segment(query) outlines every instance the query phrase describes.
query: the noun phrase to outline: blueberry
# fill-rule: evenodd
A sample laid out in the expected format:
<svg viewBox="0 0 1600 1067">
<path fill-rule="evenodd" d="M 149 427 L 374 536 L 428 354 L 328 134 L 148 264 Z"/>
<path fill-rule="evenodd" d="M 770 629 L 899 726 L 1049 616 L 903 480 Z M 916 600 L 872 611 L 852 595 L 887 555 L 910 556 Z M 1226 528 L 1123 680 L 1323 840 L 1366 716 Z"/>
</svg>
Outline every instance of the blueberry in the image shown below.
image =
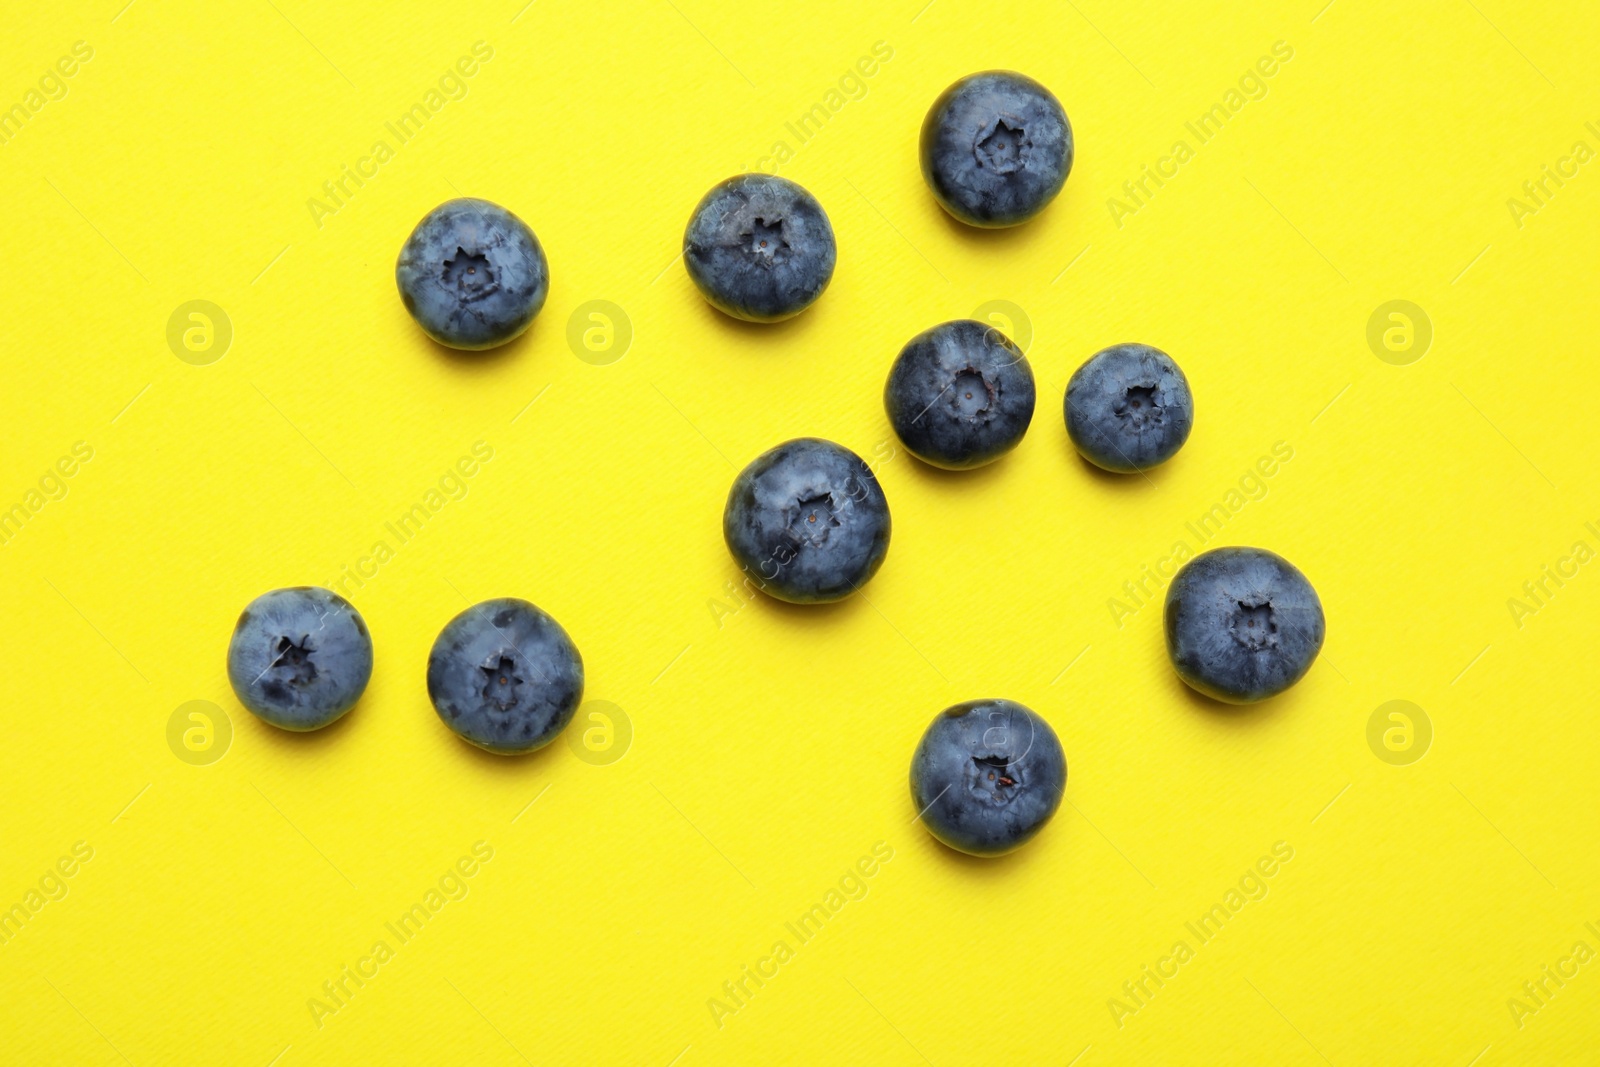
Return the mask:
<svg viewBox="0 0 1600 1067">
<path fill-rule="evenodd" d="M 525 599 L 501 598 L 482 602 L 458 614 L 442 629 L 430 653 L 427 676 L 428 693 L 441 720 L 466 741 L 500 755 L 527 753 L 548 744 L 569 723 L 581 701 L 584 685 L 582 657 L 564 629 L 550 616 Z"/>
<path fill-rule="evenodd" d="M 512 340 L 526 330 L 546 301 L 550 276 L 545 255 L 534 232 L 515 214 L 487 200 L 460 197 L 441 204 L 420 221 L 399 253 L 395 277 L 405 306 L 430 338 L 452 348 L 474 350 L 492 348 Z"/>
<path fill-rule="evenodd" d="M 1035 406 L 1035 386 L 1031 368 L 1020 349 L 996 329 L 970 319 L 940 324 L 917 335 L 903 348 L 890 371 L 883 398 L 893 429 L 909 451 L 925 462 L 948 469 L 966 469 L 989 463 L 1017 445 L 1028 428 Z"/>
<path fill-rule="evenodd" d="M 873 472 L 859 456 L 840 445 L 814 438 L 797 438 L 761 454 L 738 475 L 730 491 L 724 514 L 724 538 L 737 563 L 770 595 L 793 603 L 816 603 L 840 600 L 869 580 L 883 563 L 892 526 L 886 498 Z"/>
<path fill-rule="evenodd" d="M 1194 404 L 1188 381 L 1176 363 L 1165 353 L 1148 345 L 1131 343 L 1112 346 L 1094 355 L 1073 374 L 1065 392 L 1064 413 L 1068 435 L 1085 459 L 1111 472 L 1126 473 L 1147 470 L 1169 459 L 1183 446 L 1193 426 Z"/>
<path fill-rule="evenodd" d="M 1074 148 L 1071 126 L 1059 101 L 1043 85 L 1019 73 L 999 70 L 977 73 L 958 80 L 941 94 L 926 115 L 921 132 L 920 153 L 923 176 L 940 204 L 956 219 L 976 227 L 1005 227 L 1019 224 L 1040 213 L 1061 190 L 1072 167 Z"/>
<path fill-rule="evenodd" d="M 1066 759 L 1056 734 L 1043 718 L 1020 703 L 996 698 L 958 703 L 939 714 L 925 731 L 912 760 L 910 776 L 911 799 L 928 830 L 941 842 L 960 851 L 984 857 L 1013 851 L 1036 835 L 1061 805 L 1067 777 Z"/>
<path fill-rule="evenodd" d="M 1325 619 L 1318 595 L 1305 576 L 1285 559 L 1267 550 L 1245 547 L 1227 547 L 1205 552 L 1186 563 L 1169 586 L 1165 601 L 1165 625 L 1168 654 L 1179 677 L 1194 689 L 1217 700 L 1241 704 L 1262 700 L 1286 690 L 1306 674 L 1317 656 L 1325 637 Z"/>
<path fill-rule="evenodd" d="M 729 178 L 711 189 L 696 207 L 684 235 L 684 259 L 689 275 L 706 300 L 726 314 L 749 321 L 774 322 L 794 316 L 817 300 L 829 283 L 836 264 L 835 238 L 828 217 L 816 199 L 800 185 L 781 177 L 754 173 Z"/>
<path fill-rule="evenodd" d="M 373 667 L 373 643 L 362 617 L 349 602 L 327 589 L 303 586 L 269 591 L 251 602 L 238 619 L 228 650 L 228 678 L 241 703 L 259 718 L 275 726 L 294 731 L 316 730 L 338 719 L 356 703 L 367 686 Z"/>
</svg>

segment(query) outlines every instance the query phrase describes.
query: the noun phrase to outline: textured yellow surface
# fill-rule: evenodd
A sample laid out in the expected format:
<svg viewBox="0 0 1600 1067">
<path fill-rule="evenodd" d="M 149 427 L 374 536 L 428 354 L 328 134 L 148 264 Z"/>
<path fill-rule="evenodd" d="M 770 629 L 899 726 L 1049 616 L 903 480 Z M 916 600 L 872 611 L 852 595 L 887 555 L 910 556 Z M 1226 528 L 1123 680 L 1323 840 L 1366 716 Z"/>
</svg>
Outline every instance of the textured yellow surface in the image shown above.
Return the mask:
<svg viewBox="0 0 1600 1067">
<path fill-rule="evenodd" d="M 9 1063 L 998 1063 L 1547 1064 L 1600 1058 L 1600 853 L 1595 846 L 1600 517 L 1595 460 L 1596 239 L 1600 237 L 1600 15 L 1590 3 L 1304 1 L 1278 5 L 977 2 L 378 4 L 99 2 L 9 6 L 0 47 L 1 175 L 6 386 L 0 399 L 0 639 L 8 690 L 0 795 L 0 1058 Z M 867 597 L 812 611 L 738 595 L 719 520 L 734 470 L 777 441 L 805 433 L 839 440 L 875 464 L 894 512 L 894 544 Z M 1158 597 L 1175 555 L 1206 544 L 1262 544 L 1297 562 L 1319 589 L 1329 618 L 1325 653 L 1300 686 L 1270 704 L 1229 711 L 1188 694 L 1165 663 Z M 586 656 L 591 704 L 562 741 L 529 759 L 495 759 L 459 743 L 436 720 L 422 686 L 427 650 L 442 624 L 470 600 L 524 595 L 561 619 Z M 1067 804 L 1035 843 L 998 863 L 952 855 L 915 824 L 904 777 L 929 717 L 959 699 L 1005 695 L 1054 722 L 1070 760 Z M 1079 154 L 1063 196 L 1026 228 L 977 234 L 947 220 L 921 184 L 915 142 L 925 107 L 955 77 L 992 66 L 1022 69 L 1054 89 L 1073 119 Z M 1020 450 L 978 474 L 934 473 L 898 450 L 879 398 L 889 361 L 912 333 L 991 303 L 1031 355 L 1041 403 Z M 742 326 L 708 309 L 675 259 L 688 211 L 715 180 L 758 165 L 801 181 L 829 210 L 841 247 L 834 284 L 812 311 L 776 329 Z M 392 262 L 417 218 L 456 193 L 501 201 L 535 227 L 553 267 L 550 301 L 526 339 L 488 356 L 456 357 L 426 342 L 396 299 Z M 291 737 L 260 724 L 234 700 L 221 666 L 236 613 L 268 587 L 342 583 L 375 635 L 378 667 L 358 710 L 324 734 Z M 1180 456 L 1146 479 L 1099 476 L 1070 452 L 1059 411 L 1067 376 L 1096 349 L 1126 339 L 1158 344 L 1182 362 L 1198 399 L 1197 428 Z"/>
</svg>

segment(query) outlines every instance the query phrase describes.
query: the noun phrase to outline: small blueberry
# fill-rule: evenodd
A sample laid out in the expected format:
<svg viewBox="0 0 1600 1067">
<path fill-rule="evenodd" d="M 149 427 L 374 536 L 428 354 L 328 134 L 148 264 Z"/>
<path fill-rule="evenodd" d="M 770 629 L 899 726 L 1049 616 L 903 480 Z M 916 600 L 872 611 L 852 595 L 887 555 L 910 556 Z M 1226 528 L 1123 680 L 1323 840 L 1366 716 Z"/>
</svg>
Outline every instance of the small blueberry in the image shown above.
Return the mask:
<svg viewBox="0 0 1600 1067">
<path fill-rule="evenodd" d="M 1181 369 L 1167 354 L 1148 345 L 1131 343 L 1112 346 L 1094 355 L 1074 373 L 1067 386 L 1064 403 L 1064 417 L 1069 436 L 1082 456 L 1107 471 L 1126 473 L 1148 470 L 1174 456 L 1187 440 L 1194 421 L 1194 403 L 1189 384 Z"/>
<path fill-rule="evenodd" d="M 884 391 L 885 406 L 895 432 L 907 449 L 925 462 L 948 469 L 966 469 L 990 463 L 1018 444 L 1028 428 L 1035 406 L 1035 384 L 1030 365 L 1019 348 L 996 329 L 974 320 L 959 320 L 938 325 L 917 335 L 903 348 L 892 367 Z"/>
<path fill-rule="evenodd" d="M 480 350 L 505 344 L 525 331 L 545 303 L 549 286 L 548 264 L 536 235 L 521 219 L 503 207 L 482 199 L 458 198 L 441 204 L 420 221 L 400 251 L 395 274 L 402 301 L 424 331 L 438 343 L 457 349 Z"/>
<path fill-rule="evenodd" d="M 273 590 L 254 599 L 239 617 L 228 650 L 227 664 L 230 683 L 243 706 L 264 721 L 287 730 L 308 731 L 324 727 L 349 711 L 364 692 L 374 667 L 373 643 L 361 615 L 347 600 L 324 588 L 302 586 Z"/>
<path fill-rule="evenodd" d="M 707 301 L 728 315 L 753 322 L 774 322 L 794 316 L 815 302 L 830 282 L 836 262 L 835 237 L 828 217 L 816 199 L 800 185 L 778 176 L 754 173 L 732 177 L 713 187 L 697 205 L 684 235 L 684 261 L 690 277 Z"/>
<path fill-rule="evenodd" d="M 887 552 L 891 528 L 888 504 L 874 473 L 859 456 L 838 444 L 814 438 L 800 438 L 783 443 L 757 457 L 737 476 L 728 497 L 724 515 L 724 536 L 733 558 L 764 592 L 793 603 L 819 603 L 842 599 L 867 582 L 879 570 Z"/>
<path fill-rule="evenodd" d="M 1072 165 L 1074 150 L 1072 130 L 1064 109 L 1050 91 L 1034 80 L 1016 72 L 997 70 L 973 74 L 956 81 L 939 96 L 926 116 L 921 130 L 920 157 L 924 178 L 940 204 L 955 218 L 974 227 L 1003 227 L 1018 225 L 1040 213 L 1062 189 Z"/>
<path fill-rule="evenodd" d="M 1320 600 L 1306 576 L 1281 556 L 1261 548 L 1225 547 L 1205 552 L 1188 561 L 1173 579 L 1165 597 L 1165 628 L 1168 653 L 1178 677 L 1198 691 L 1217 700 L 1239 704 L 1259 701 L 1283 692 L 1305 676 L 1325 641 L 1325 620 Z"/>
<path fill-rule="evenodd" d="M 566 632 L 552 617 L 526 600 L 500 597 L 479 603 L 455 616 L 440 632 L 430 654 L 427 673 L 428 693 L 443 723 L 470 743 L 499 754 L 524 754 L 548 744 L 569 723 L 581 701 L 584 685 L 583 658 Z"/>
<path fill-rule="evenodd" d="M 1061 744 L 1048 722 L 1024 705 L 1003 699 L 969 701 L 954 705 L 937 715 L 919 742 L 910 767 L 911 800 L 928 830 L 947 846 L 973 855 L 994 856 L 1014 850 L 1038 834 L 1062 803 L 1068 770 Z"/>
</svg>

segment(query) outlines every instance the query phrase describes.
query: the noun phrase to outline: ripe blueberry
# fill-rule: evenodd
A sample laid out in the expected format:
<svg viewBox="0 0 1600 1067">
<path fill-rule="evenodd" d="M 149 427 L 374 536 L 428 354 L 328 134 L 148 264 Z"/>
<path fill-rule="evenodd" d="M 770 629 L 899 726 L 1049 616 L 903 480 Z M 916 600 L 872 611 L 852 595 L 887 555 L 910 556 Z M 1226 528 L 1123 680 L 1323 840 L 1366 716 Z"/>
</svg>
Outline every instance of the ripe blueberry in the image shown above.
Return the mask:
<svg viewBox="0 0 1600 1067">
<path fill-rule="evenodd" d="M 459 349 L 486 349 L 502 345 L 524 332 L 541 309 L 548 295 L 549 273 L 546 257 L 533 231 L 517 216 L 491 201 L 461 197 L 444 203 L 422 218 L 402 248 L 396 265 L 396 278 L 403 303 L 425 332 L 440 344 Z"/>
<path fill-rule="evenodd" d="M 497 598 L 469 607 L 446 624 L 434 643 L 428 662 L 427 681 L 429 695 L 442 722 L 467 741 L 494 753 L 522 754 L 545 746 L 569 723 L 580 703 L 584 686 L 583 660 L 568 634 L 553 618 L 528 601 L 514 598 Z"/>
<path fill-rule="evenodd" d="M 1165 600 L 1165 626 L 1168 654 L 1179 678 L 1198 691 L 1217 700 L 1239 704 L 1259 701 L 1286 690 L 1304 676 L 1316 658 L 1325 638 L 1325 619 L 1318 595 L 1304 574 L 1283 558 L 1262 548 L 1226 547 L 1205 552 L 1186 563 L 1169 586 Z"/>
<path fill-rule="evenodd" d="M 1021 74 L 1009 71 L 988 71 L 963 77 L 944 91 L 933 104 L 922 125 L 920 151 L 923 176 L 939 203 L 957 220 L 979 227 L 1005 227 L 1019 224 L 1041 212 L 1060 191 L 1072 166 L 1074 149 L 1071 126 L 1061 104 L 1043 85 Z"/>
<path fill-rule="evenodd" d="M 1035 405 L 1035 386 L 1031 368 L 1020 349 L 997 330 L 971 319 L 940 324 L 917 335 L 903 348 L 890 371 L 883 398 L 893 429 L 910 452 L 927 463 L 950 469 L 966 469 L 989 463 L 1017 445 L 1028 428 Z"/>
<path fill-rule="evenodd" d="M 362 695 L 373 670 L 373 643 L 362 617 L 348 601 L 327 589 L 305 586 L 272 590 L 251 601 L 239 618 L 229 646 L 227 664 L 230 683 L 242 704 L 262 720 L 287 730 L 310 731 L 327 725 L 346 713 Z"/>
<path fill-rule="evenodd" d="M 1127 473 L 1149 469 L 1169 459 L 1185 444 L 1193 425 L 1194 403 L 1187 379 L 1176 363 L 1165 353 L 1148 345 L 1131 343 L 1112 346 L 1094 355 L 1073 374 L 1065 393 L 1064 414 L 1068 435 L 1084 458 L 1108 471 Z"/>
<path fill-rule="evenodd" d="M 754 322 L 773 322 L 788 318 L 810 306 L 829 284 L 836 262 L 835 238 L 828 217 L 816 199 L 798 184 L 777 176 L 755 173 L 732 177 L 713 187 L 697 205 L 684 235 L 684 261 L 690 277 L 707 301 L 730 316 Z"/>
<path fill-rule="evenodd" d="M 928 830 L 940 841 L 957 850 L 980 856 L 998 855 L 1018 848 L 1039 832 L 1061 804 L 1067 777 L 1067 764 L 1057 736 L 1046 721 L 1026 706 L 1004 699 L 961 702 L 940 713 L 927 728 L 913 756 L 910 774 L 911 799 Z"/>
<path fill-rule="evenodd" d="M 730 491 L 724 514 L 724 536 L 733 558 L 768 594 L 793 603 L 816 603 L 840 600 L 871 579 L 885 559 L 891 531 L 890 514 L 885 496 L 873 472 L 859 456 L 838 444 L 814 438 L 800 438 L 783 443 L 757 457 L 738 475 Z"/>
</svg>

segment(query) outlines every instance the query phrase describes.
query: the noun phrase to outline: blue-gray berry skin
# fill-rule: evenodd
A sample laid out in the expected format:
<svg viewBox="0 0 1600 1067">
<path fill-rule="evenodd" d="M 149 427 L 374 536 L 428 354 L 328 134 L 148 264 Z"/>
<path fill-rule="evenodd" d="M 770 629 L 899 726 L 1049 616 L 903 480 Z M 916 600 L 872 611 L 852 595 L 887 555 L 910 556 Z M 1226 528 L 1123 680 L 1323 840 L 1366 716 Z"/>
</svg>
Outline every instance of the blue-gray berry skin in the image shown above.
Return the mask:
<svg viewBox="0 0 1600 1067">
<path fill-rule="evenodd" d="M 441 204 L 420 221 L 402 248 L 396 266 L 396 278 L 402 301 L 424 331 L 438 343 L 457 349 L 480 350 L 504 344 L 524 332 L 545 303 L 550 283 L 547 259 L 535 234 L 519 217 L 490 201 L 461 197 Z"/>
<path fill-rule="evenodd" d="M 522 754 L 550 743 L 571 720 L 582 699 L 584 672 L 581 656 L 567 633 L 553 618 L 526 600 L 502 597 L 480 603 L 453 617 L 436 639 L 429 658 L 427 677 L 428 693 L 442 722 L 464 739 L 495 754 Z"/>
<path fill-rule="evenodd" d="M 959 703 L 940 713 L 926 730 L 913 757 L 910 775 L 911 799 L 925 826 L 939 840 L 954 849 L 978 856 L 999 855 L 1014 850 L 1035 836 L 1061 805 L 1067 778 L 1067 765 L 1060 742 L 1047 722 L 1026 706 L 1003 698 Z"/>
<path fill-rule="evenodd" d="M 1110 472 L 1125 473 L 1147 470 L 1176 455 L 1188 438 L 1194 422 L 1194 403 L 1189 384 L 1180 367 L 1165 353 L 1146 344 L 1129 343 L 1112 346 L 1094 355 L 1073 374 L 1065 392 L 1064 415 L 1069 437 L 1085 459 Z"/>
<path fill-rule="evenodd" d="M 731 177 L 711 189 L 701 200 L 690 219 L 684 237 L 684 261 L 690 277 L 707 301 L 728 315 L 753 322 L 774 322 L 794 316 L 815 302 L 831 281 L 837 258 L 835 239 L 829 219 L 818 201 L 800 185 L 778 176 L 754 173 Z"/>
<path fill-rule="evenodd" d="M 760 455 L 739 474 L 730 491 L 724 514 L 724 538 L 736 562 L 767 594 L 792 603 L 820 603 L 842 599 L 867 582 L 879 570 L 887 551 L 891 530 L 890 512 L 882 488 L 868 465 L 852 451 L 824 439 L 802 438 L 788 441 Z"/>
<path fill-rule="evenodd" d="M 1226 547 L 1205 552 L 1186 563 L 1169 586 L 1165 601 L 1165 630 L 1169 657 L 1179 677 L 1194 689 L 1217 700 L 1239 704 L 1260 701 L 1288 689 L 1307 673 L 1319 652 L 1325 638 L 1325 620 L 1320 600 L 1304 574 L 1283 558 L 1262 548 Z"/>
<path fill-rule="evenodd" d="M 915 336 L 902 350 L 891 369 L 884 391 L 885 408 L 896 434 L 911 453 L 926 462 L 946 469 L 968 469 L 991 462 L 1019 444 L 1029 425 L 1037 400 L 1032 369 L 1020 349 L 996 329 L 974 320 L 959 320 L 940 324 Z"/>
<path fill-rule="evenodd" d="M 254 599 L 239 617 L 229 646 L 227 662 L 230 683 L 242 704 L 255 715 L 274 726 L 296 731 L 310 731 L 328 725 L 353 707 L 367 686 L 373 667 L 373 643 L 362 617 L 348 601 L 327 589 L 305 586 L 273 590 Z"/>
<path fill-rule="evenodd" d="M 1043 85 L 1017 72 L 997 70 L 973 74 L 956 81 L 939 96 L 926 116 L 921 130 L 920 157 L 924 178 L 940 204 L 957 220 L 978 227 L 1006 227 L 1020 224 L 1041 212 L 1062 189 L 1073 163 L 1074 147 L 1071 125 L 1059 101 Z"/>
</svg>

